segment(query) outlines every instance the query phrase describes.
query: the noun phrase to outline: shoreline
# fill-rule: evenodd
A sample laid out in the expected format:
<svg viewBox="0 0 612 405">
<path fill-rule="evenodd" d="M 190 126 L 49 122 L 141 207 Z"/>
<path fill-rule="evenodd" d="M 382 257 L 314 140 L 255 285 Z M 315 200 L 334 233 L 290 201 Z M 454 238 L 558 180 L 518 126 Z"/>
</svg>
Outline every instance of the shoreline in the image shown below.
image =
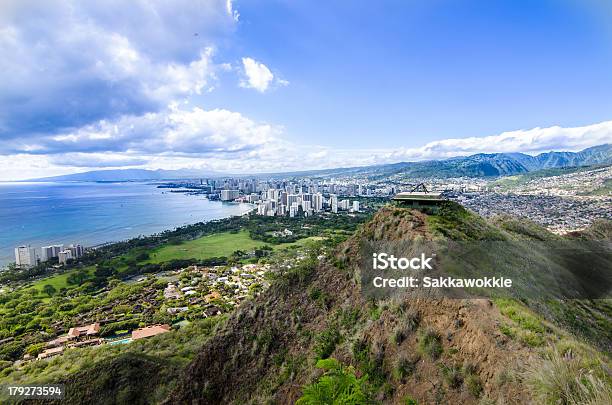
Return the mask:
<svg viewBox="0 0 612 405">
<path fill-rule="evenodd" d="M 0 238 L 0 271 L 5 271 L 15 260 L 13 252 L 15 247 L 28 244 L 38 250 L 43 246 L 58 244 L 80 243 L 90 250 L 140 237 L 146 237 L 194 224 L 248 214 L 255 209 L 252 204 L 215 201 L 178 193 L 163 193 L 151 182 L 103 183 L 82 182 L 78 184 L 62 182 L 61 183 L 11 184 L 11 193 L 0 197 L 0 210 L 6 213 L 7 236 Z M 27 220 L 15 219 L 17 212 Z M 84 187 L 75 194 L 74 187 Z M 55 215 L 63 221 L 56 221 Z M 12 185 L 21 186 L 13 189 Z"/>
</svg>

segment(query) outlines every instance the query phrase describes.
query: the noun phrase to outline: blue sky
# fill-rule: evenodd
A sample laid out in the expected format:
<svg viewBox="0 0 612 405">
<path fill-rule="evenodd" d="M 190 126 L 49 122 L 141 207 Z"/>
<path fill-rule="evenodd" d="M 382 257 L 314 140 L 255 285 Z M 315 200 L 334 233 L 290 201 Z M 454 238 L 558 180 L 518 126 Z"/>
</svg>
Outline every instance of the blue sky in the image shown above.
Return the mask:
<svg viewBox="0 0 612 405">
<path fill-rule="evenodd" d="M 329 1 L 178 1 L 171 4 L 161 1 L 45 2 L 7 0 L 0 5 L 0 181 L 105 168 L 198 168 L 237 173 L 294 170 L 438 158 L 482 152 L 539 152 L 551 150 L 577 150 L 612 140 L 612 4 L 605 1 Z"/>
</svg>

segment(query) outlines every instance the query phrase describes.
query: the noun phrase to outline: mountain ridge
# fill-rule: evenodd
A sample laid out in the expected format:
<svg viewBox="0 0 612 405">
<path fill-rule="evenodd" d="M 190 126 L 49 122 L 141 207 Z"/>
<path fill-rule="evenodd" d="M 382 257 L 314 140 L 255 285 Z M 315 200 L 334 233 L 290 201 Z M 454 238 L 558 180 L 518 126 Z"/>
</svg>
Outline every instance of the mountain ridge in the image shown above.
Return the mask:
<svg viewBox="0 0 612 405">
<path fill-rule="evenodd" d="M 386 176 L 394 174 L 401 174 L 407 177 L 494 177 L 514 175 L 543 169 L 608 164 L 612 164 L 612 144 L 604 144 L 591 147 L 578 152 L 551 151 L 532 156 L 522 153 L 481 153 L 468 156 L 459 156 L 441 160 L 432 160 L 413 162 L 402 162 L 369 166 L 344 167 L 329 169 L 243 175 L 191 169 L 166 170 L 128 169 L 103 170 L 34 179 L 28 181 L 119 181 L 172 180 L 230 176 L 254 177 L 305 176 L 329 176 L 353 173 L 358 174 L 368 174 L 374 176 Z"/>
<path fill-rule="evenodd" d="M 206 343 L 199 354 L 185 370 L 165 404 L 192 403 L 293 403 L 303 394 L 305 385 L 314 382 L 320 374 L 313 370 L 313 358 L 332 358 L 355 369 L 358 376 L 366 376 L 375 403 L 409 403 L 407 397 L 422 403 L 454 403 L 477 404 L 482 399 L 497 403 L 531 403 L 536 395 L 518 378 L 508 378 L 508 373 L 520 373 L 522 369 L 537 370 L 548 364 L 534 356 L 536 348 L 546 347 L 546 342 L 558 339 L 576 345 L 569 333 L 542 319 L 537 313 L 510 300 L 464 300 L 421 298 L 401 298 L 376 303 L 367 300 L 361 295 L 356 279 L 359 266 L 358 252 L 362 238 L 377 240 L 434 239 L 442 237 L 457 240 L 558 239 L 555 235 L 534 224 L 502 217 L 491 222 L 449 202 L 438 215 L 431 216 L 417 211 L 395 207 L 383 208 L 351 238 L 337 247 L 334 260 L 313 261 L 293 270 L 261 296 L 247 303 L 231 316 L 216 336 Z M 573 355 L 587 356 L 593 349 L 585 346 Z M 436 350 L 428 349 L 427 340 L 437 342 Z M 226 381 L 240 381 L 240 384 L 227 384 Z M 525 323 L 526 327 L 516 323 L 515 319 Z"/>
</svg>

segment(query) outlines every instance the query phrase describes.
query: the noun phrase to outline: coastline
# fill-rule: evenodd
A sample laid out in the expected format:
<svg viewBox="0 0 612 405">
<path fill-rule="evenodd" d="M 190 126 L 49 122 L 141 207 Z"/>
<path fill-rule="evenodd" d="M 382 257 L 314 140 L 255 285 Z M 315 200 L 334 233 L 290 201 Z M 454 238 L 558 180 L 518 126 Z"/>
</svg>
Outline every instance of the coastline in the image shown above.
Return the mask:
<svg viewBox="0 0 612 405">
<path fill-rule="evenodd" d="M 5 269 L 9 263 L 14 262 L 14 247 L 22 245 L 30 245 L 35 248 L 55 244 L 79 243 L 89 248 L 104 246 L 142 236 L 148 236 L 195 223 L 243 215 L 254 210 L 253 204 L 212 201 L 199 196 L 193 196 L 182 193 L 164 193 L 153 182 L 87 183 L 66 182 L 38 183 L 10 183 L 8 191 L 0 194 L 0 221 L 3 225 L 0 234 L 0 269 Z M 0 188 L 6 188 L 6 184 L 0 183 Z"/>
</svg>

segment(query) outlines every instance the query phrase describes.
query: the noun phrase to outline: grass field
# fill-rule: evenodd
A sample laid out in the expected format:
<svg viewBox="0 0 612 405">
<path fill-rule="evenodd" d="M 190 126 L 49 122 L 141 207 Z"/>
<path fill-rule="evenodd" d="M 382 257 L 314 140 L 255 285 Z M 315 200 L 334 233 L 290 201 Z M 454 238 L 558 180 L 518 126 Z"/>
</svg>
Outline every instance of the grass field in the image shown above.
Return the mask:
<svg viewBox="0 0 612 405">
<path fill-rule="evenodd" d="M 247 231 L 241 231 L 236 233 L 225 232 L 206 236 L 196 239 L 184 242 L 178 245 L 166 245 L 149 252 L 150 258 L 143 263 L 160 263 L 176 259 L 187 259 L 191 258 L 200 260 L 213 257 L 230 256 L 234 251 L 238 250 L 249 251 L 268 244 L 251 239 Z"/>
<path fill-rule="evenodd" d="M 38 291 L 42 291 L 43 287 L 48 284 L 54 287 L 58 291 L 62 288 L 68 288 L 73 287 L 68 284 L 67 280 L 70 275 L 78 271 L 81 271 L 81 269 L 77 270 L 76 269 L 65 273 L 50 277 L 39 280 L 33 283 L 30 288 L 34 288 L 38 290 Z M 91 276 L 94 269 L 92 265 L 83 269 Z"/>
<path fill-rule="evenodd" d="M 205 259 L 213 257 L 230 256 L 234 251 L 239 250 L 247 252 L 259 247 L 270 246 L 276 250 L 293 246 L 302 246 L 311 240 L 321 239 L 314 237 L 301 239 L 294 243 L 272 245 L 264 242 L 251 239 L 247 231 L 244 230 L 236 233 L 225 232 L 206 236 L 193 240 L 184 242 L 178 245 L 166 245 L 149 252 L 150 258 L 142 263 L 161 263 L 176 259 Z"/>
<path fill-rule="evenodd" d="M 251 239 L 247 231 L 243 230 L 237 233 L 224 232 L 205 236 L 197 239 L 184 242 L 178 245 L 165 245 L 148 252 L 150 258 L 139 263 L 161 263 L 176 259 L 195 259 L 200 260 L 215 257 L 229 257 L 235 250 L 251 251 L 258 247 L 269 246 L 276 250 L 298 246 L 303 246 L 310 241 L 323 239 L 319 237 L 304 238 L 292 243 L 274 245 Z M 48 284 L 53 286 L 58 291 L 62 288 L 71 288 L 67 281 L 68 277 L 78 269 L 36 281 L 29 288 L 34 288 L 41 292 L 44 286 Z M 128 267 L 120 259 L 114 264 L 120 272 Z M 92 276 L 94 266 L 84 268 Z M 123 260 L 135 256 L 136 252 L 124 256 Z"/>
</svg>

